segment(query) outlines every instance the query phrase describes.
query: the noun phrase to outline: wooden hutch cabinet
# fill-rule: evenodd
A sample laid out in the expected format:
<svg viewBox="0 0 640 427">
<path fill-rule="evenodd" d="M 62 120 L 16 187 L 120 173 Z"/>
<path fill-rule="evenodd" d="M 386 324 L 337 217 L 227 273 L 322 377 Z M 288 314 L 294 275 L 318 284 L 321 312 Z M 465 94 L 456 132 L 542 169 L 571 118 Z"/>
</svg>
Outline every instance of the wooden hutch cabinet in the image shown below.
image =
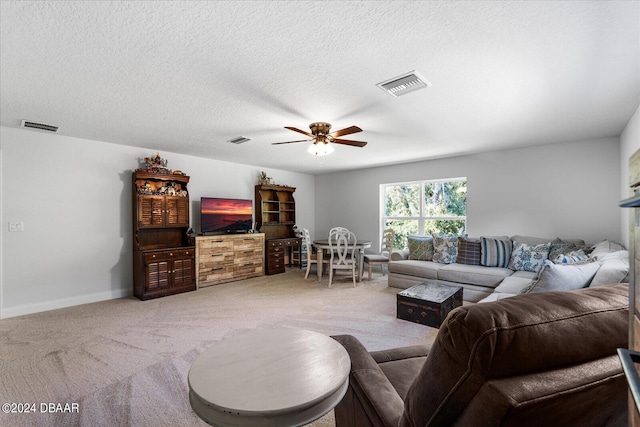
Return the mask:
<svg viewBox="0 0 640 427">
<path fill-rule="evenodd" d="M 195 247 L 188 239 L 187 232 L 189 225 L 189 199 L 187 188 L 189 177 L 184 175 L 156 173 L 141 171 L 135 171 L 132 178 L 134 252 L 134 296 L 143 300 L 189 291 L 196 290 L 195 273 Z"/>
<path fill-rule="evenodd" d="M 293 251 L 301 251 L 301 238 L 296 237 L 293 227 L 295 223 L 295 200 L 293 196 L 296 188 L 276 185 L 256 185 L 255 190 L 256 228 L 265 236 L 266 275 L 285 273 L 285 261 L 288 255 L 291 261 Z"/>
</svg>

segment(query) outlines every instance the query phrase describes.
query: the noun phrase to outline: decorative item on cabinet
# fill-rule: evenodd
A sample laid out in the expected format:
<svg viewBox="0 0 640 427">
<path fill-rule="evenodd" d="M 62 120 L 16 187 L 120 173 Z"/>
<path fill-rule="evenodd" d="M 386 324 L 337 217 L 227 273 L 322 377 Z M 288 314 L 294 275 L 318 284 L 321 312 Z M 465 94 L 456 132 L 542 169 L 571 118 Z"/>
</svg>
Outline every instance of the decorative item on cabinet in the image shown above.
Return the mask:
<svg viewBox="0 0 640 427">
<path fill-rule="evenodd" d="M 266 275 L 285 273 L 285 264 L 292 265 L 293 251 L 300 251 L 301 243 L 301 238 L 297 237 L 294 230 L 295 220 L 295 200 L 292 194 L 297 190 L 293 187 L 274 185 L 255 185 L 255 212 L 256 228 L 265 235 Z M 290 262 L 285 262 L 288 257 Z"/>
<path fill-rule="evenodd" d="M 195 247 L 188 236 L 189 222 L 189 199 L 187 187 L 190 178 L 181 172 L 171 173 L 166 167 L 167 162 L 156 153 L 156 157 L 144 158 L 149 167 L 136 170 L 132 177 L 134 253 L 134 297 L 144 300 L 195 290 Z"/>
</svg>

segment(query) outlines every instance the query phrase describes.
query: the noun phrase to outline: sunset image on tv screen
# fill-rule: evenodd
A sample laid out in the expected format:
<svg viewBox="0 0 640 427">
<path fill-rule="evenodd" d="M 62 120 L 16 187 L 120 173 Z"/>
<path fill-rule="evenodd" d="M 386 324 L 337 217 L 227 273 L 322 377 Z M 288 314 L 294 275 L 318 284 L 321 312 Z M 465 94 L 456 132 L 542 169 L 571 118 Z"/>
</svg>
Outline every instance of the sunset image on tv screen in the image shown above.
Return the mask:
<svg viewBox="0 0 640 427">
<path fill-rule="evenodd" d="M 252 223 L 252 201 L 248 200 L 225 198 L 203 198 L 201 200 L 201 228 L 203 233 L 210 232 L 237 231 L 247 231 L 251 229 Z"/>
</svg>

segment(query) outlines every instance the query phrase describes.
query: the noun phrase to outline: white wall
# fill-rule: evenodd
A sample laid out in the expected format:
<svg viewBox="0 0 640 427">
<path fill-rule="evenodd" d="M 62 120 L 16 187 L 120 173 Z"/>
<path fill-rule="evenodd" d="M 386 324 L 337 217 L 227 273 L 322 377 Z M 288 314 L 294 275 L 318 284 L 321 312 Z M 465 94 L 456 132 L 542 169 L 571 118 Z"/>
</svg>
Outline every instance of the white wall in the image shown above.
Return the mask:
<svg viewBox="0 0 640 427">
<path fill-rule="evenodd" d="M 581 238 L 592 243 L 606 238 L 620 241 L 621 233 L 619 207 L 620 147 L 618 137 L 574 142 L 500 151 L 347 172 L 316 176 L 316 233 L 324 237 L 333 226 L 345 226 L 362 238 L 380 240 L 379 184 L 441 178 L 467 177 L 467 230 L 470 235 L 511 235 L 518 234 L 554 238 Z"/>
<path fill-rule="evenodd" d="M 630 157 L 640 148 L 640 105 L 625 128 L 620 137 L 621 170 L 620 183 L 621 190 L 620 199 L 624 199 L 630 196 L 631 191 L 629 187 L 629 166 L 628 162 Z M 622 229 L 621 236 L 622 242 L 625 246 L 629 246 L 630 237 L 629 232 L 629 209 L 621 209 L 621 225 Z"/>
<path fill-rule="evenodd" d="M 15 128 L 0 127 L 0 160 L 2 167 L 0 180 L 1 216 L 2 223 L 0 263 L 0 318 L 9 317 L 85 303 L 132 295 L 132 220 L 131 171 L 138 167 L 138 159 L 154 154 L 148 150 Z M 182 170 L 192 178 L 188 186 L 190 194 L 192 227 L 199 229 L 199 201 L 201 196 L 245 198 L 252 199 L 260 168 L 232 163 L 162 152 L 161 156 L 167 159 L 169 168 Z M 265 169 L 275 182 L 296 186 L 297 221 L 312 230 L 314 222 L 314 177 L 310 175 Z M 24 222 L 24 232 L 8 232 L 8 222 Z"/>
</svg>

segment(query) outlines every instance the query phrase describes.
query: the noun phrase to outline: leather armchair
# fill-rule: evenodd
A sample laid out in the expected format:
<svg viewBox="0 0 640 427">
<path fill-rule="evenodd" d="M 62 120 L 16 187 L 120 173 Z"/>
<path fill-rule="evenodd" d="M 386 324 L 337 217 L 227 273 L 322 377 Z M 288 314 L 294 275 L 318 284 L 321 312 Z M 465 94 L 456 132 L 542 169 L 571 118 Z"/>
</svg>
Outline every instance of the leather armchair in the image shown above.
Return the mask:
<svg viewBox="0 0 640 427">
<path fill-rule="evenodd" d="M 615 349 L 628 346 L 628 285 L 611 285 L 572 291 L 520 295 L 490 303 L 466 305 L 451 312 L 440 329 L 432 346 L 414 346 L 370 353 L 355 337 L 347 335 L 334 336 L 348 351 L 352 362 L 349 388 L 345 396 L 335 409 L 336 425 L 340 426 L 539 426 L 544 425 L 627 426 L 627 384 Z"/>
</svg>

